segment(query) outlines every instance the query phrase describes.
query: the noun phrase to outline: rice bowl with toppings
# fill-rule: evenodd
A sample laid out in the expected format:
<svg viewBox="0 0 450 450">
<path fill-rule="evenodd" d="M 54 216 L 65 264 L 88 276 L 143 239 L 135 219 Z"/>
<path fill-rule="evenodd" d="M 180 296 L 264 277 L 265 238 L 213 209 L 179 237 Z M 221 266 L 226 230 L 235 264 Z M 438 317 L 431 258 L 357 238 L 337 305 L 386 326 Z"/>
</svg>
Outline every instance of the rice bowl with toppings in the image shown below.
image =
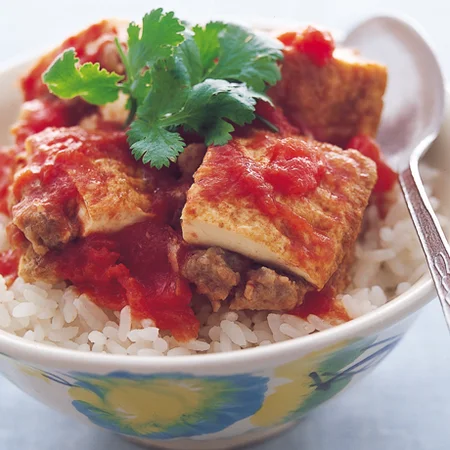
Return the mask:
<svg viewBox="0 0 450 450">
<path fill-rule="evenodd" d="M 70 247 L 70 261 L 78 261 L 81 247 L 76 246 L 97 238 L 99 232 L 111 235 L 143 222 L 154 213 L 146 203 L 162 201 L 153 197 L 154 191 L 143 195 L 141 186 L 133 191 L 133 210 L 123 205 L 123 215 L 117 219 L 118 225 L 112 225 L 114 221 L 109 219 L 107 227 L 98 227 L 103 220 L 79 223 L 87 213 L 92 219 L 98 211 L 93 208 L 84 210 L 77 204 L 77 225 L 70 237 L 53 242 L 53 237 L 59 237 L 59 227 L 46 236 L 37 231 L 40 225 L 35 216 L 20 217 L 23 205 L 46 195 L 45 189 L 37 193 L 27 180 L 18 181 L 35 162 L 33 155 L 43 155 L 55 140 L 62 146 L 82 135 L 79 142 L 89 145 L 105 133 L 123 133 L 117 125 L 111 125 L 127 116 L 122 97 L 115 106 L 92 106 L 92 97 L 79 99 L 79 92 L 73 95 L 76 100 L 60 100 L 61 88 L 48 74 L 58 61 L 64 61 L 64 56 L 58 56 L 61 51 L 70 51 L 62 46 L 50 58 L 46 57 L 38 64 L 52 81 L 41 85 L 33 71 L 27 77 L 26 102 L 15 130 L 19 161 L 7 202 L 8 206 L 0 221 L 0 249 L 5 257 L 2 262 L 4 276 L 0 277 L 0 329 L 30 341 L 86 352 L 144 356 L 174 356 L 226 352 L 261 346 L 298 338 L 336 326 L 375 310 L 412 287 L 427 271 L 422 252 L 399 189 L 395 182 L 380 175 L 386 166 L 379 153 L 374 156 L 373 146 L 365 153 L 378 125 L 379 117 L 368 120 L 358 120 L 356 124 L 345 122 L 339 124 L 338 131 L 327 123 L 317 123 L 317 114 L 305 104 L 298 111 L 287 99 L 286 90 L 292 81 L 291 76 L 306 71 L 319 71 L 324 74 L 321 83 L 327 85 L 326 65 L 335 65 L 343 71 L 367 70 L 375 73 L 371 98 L 363 101 L 372 102 L 369 116 L 381 115 L 382 95 L 380 91 L 379 72 L 383 70 L 374 63 L 362 61 L 349 68 L 347 61 L 342 61 L 327 47 L 328 35 L 309 28 L 307 32 L 282 34 L 279 41 L 283 44 L 284 62 L 280 74 L 281 80 L 265 80 L 264 95 L 268 85 L 274 85 L 267 92 L 279 109 L 268 111 L 267 106 L 254 102 L 255 120 L 242 124 L 227 116 L 227 121 L 236 124 L 232 142 L 207 142 L 196 136 L 179 132 L 186 145 L 185 151 L 178 158 L 178 167 L 173 169 L 176 187 L 164 201 L 174 201 L 175 207 L 168 214 L 164 227 L 171 227 L 164 234 L 167 244 L 170 273 L 166 276 L 178 286 L 167 298 L 181 299 L 180 291 L 189 286 L 189 292 L 177 305 L 187 303 L 192 314 L 186 320 L 195 325 L 196 333 L 181 333 L 161 326 L 155 309 L 143 317 L 142 309 L 126 296 L 128 304 L 124 306 L 122 299 L 116 303 L 98 298 L 92 293 L 96 278 L 80 281 L 77 274 L 63 277 L 60 267 L 54 270 L 51 265 L 56 261 L 61 267 L 66 249 Z M 297 153 L 308 152 L 308 156 L 321 150 L 334 152 L 347 159 L 346 148 L 360 150 L 366 164 L 372 172 L 378 168 L 378 181 L 367 188 L 367 199 L 361 202 L 360 210 L 361 220 L 354 225 L 361 230 L 353 243 L 347 231 L 336 233 L 341 237 L 331 241 L 343 253 L 348 245 L 351 261 L 343 268 L 345 281 L 330 290 L 326 287 L 347 256 L 338 253 L 334 266 L 325 270 L 325 260 L 318 262 L 322 269 L 311 272 L 308 266 L 302 267 L 302 262 L 287 257 L 290 251 L 273 258 L 253 258 L 257 252 L 236 244 L 239 240 L 239 230 L 229 227 L 236 239 L 232 242 L 221 236 L 212 233 L 202 240 L 200 223 L 206 223 L 208 218 L 198 216 L 191 220 L 198 193 L 193 185 L 204 186 L 214 153 L 220 148 L 224 153 L 238 149 L 231 144 L 237 142 L 246 158 L 245 164 L 259 163 L 259 156 L 254 161 L 246 152 L 257 141 L 262 149 L 267 142 L 260 139 L 281 139 L 270 149 L 291 146 Z M 292 197 L 292 193 L 304 188 L 306 177 L 300 182 L 285 179 L 279 172 L 268 172 L 265 165 L 261 172 L 266 179 L 271 179 L 270 187 L 277 186 L 276 201 L 283 206 L 284 196 Z M 125 172 L 131 179 L 128 188 L 151 176 L 139 164 L 119 156 L 114 160 L 121 175 L 114 179 L 118 185 Z M 213 260 L 210 253 L 205 253 L 211 248 L 220 248 L 213 256 L 223 270 L 227 270 L 227 277 L 213 279 L 211 274 L 186 269 L 189 260 L 196 263 L 207 255 L 208 264 Z M 113 83 L 118 83 L 123 65 L 113 47 L 101 44 L 104 54 L 96 53 L 93 62 L 99 62 L 102 68 L 118 74 Z M 38 106 L 51 114 L 66 114 L 66 109 L 81 115 L 65 123 L 53 117 L 43 130 L 37 130 L 32 107 L 41 102 Z M 282 286 L 281 295 L 278 287 L 273 289 L 279 296 L 268 297 L 266 290 L 257 300 L 274 308 L 255 306 L 255 295 L 267 286 L 268 280 L 273 280 L 273 285 Z M 279 224 L 276 219 L 270 218 L 274 232 L 293 242 L 297 236 L 292 229 L 285 230 L 285 222 Z M 439 178 L 439 172 L 424 166 L 423 177 L 430 195 Z M 115 28 L 107 23 L 96 38 L 89 37 L 91 44 L 100 41 L 108 42 L 109 34 L 116 35 Z M 239 202 L 238 212 L 250 209 L 245 202 L 250 198 L 256 204 L 253 191 L 235 199 Z M 19 277 L 9 268 L 13 263 L 12 253 L 20 251 Z M 211 212 L 222 207 L 208 197 L 199 195 Z M 359 135 L 367 137 L 360 149 L 346 144 Z M 277 253 L 262 241 L 254 239 L 260 252 Z M 120 153 L 125 145 L 119 135 L 117 149 L 110 150 L 116 143 L 108 141 L 108 150 Z M 210 287 L 221 281 L 220 290 L 228 282 L 226 295 L 211 291 Z M 99 164 L 99 173 L 110 179 L 117 175 Z M 312 41 L 321 43 L 319 53 L 308 53 Z M 141 149 L 141 140 L 128 141 L 129 147 Z M 272 56 L 281 50 L 272 43 L 267 53 Z M 49 223 L 55 213 L 44 210 L 44 219 Z M 245 268 L 236 269 L 235 262 L 229 263 L 230 258 L 236 258 Z M 77 187 L 77 195 L 82 197 L 85 205 L 90 205 L 81 192 L 83 188 Z M 157 190 L 166 183 L 155 175 Z M 258 205 L 254 209 L 258 217 L 265 213 Z M 309 80 L 304 78 L 305 88 L 314 89 Z M 296 86 L 291 93 L 304 92 L 302 86 Z M 334 144 L 332 150 L 322 146 L 323 142 Z M 290 157 L 276 162 L 281 168 L 281 163 L 295 159 Z M 126 257 L 122 255 L 115 267 L 122 265 Z M 332 174 L 336 168 L 327 166 L 328 160 L 323 163 Z M 222 32 L 227 33 L 243 31 L 230 28 Z M 109 286 L 108 295 L 115 298 L 113 288 Z M 236 280 L 229 281 L 228 274 L 235 273 Z M 143 290 L 142 301 L 146 300 L 149 291 Z M 438 208 L 438 200 L 432 197 L 433 207 Z M 316 140 L 312 149 L 308 147 L 314 136 Z M 240 225 L 249 227 L 252 221 L 248 220 Z M 340 219 L 332 227 L 343 227 Z M 242 86 L 227 86 L 229 90 L 242 88 Z M 273 56 L 273 63 L 277 65 L 280 58 Z M 155 160 L 154 167 L 166 165 Z M 170 250 L 176 252 L 175 261 L 171 257 Z M 284 295 L 289 288 L 296 294 Z M 23 157 L 21 152 L 25 149 L 29 156 Z M 380 189 L 380 180 L 388 186 Z M 132 273 L 134 278 L 143 283 L 139 276 Z M 125 286 L 124 278 L 120 278 L 120 286 Z M 173 157 L 168 155 L 169 164 L 173 164 Z M 80 62 L 88 65 L 91 60 L 87 59 Z M 297 167 L 289 166 L 289 171 L 296 171 Z M 233 161 L 230 171 L 237 170 Z M 133 213 L 137 218 L 128 223 Z M 128 134 L 128 138 L 136 139 L 136 135 Z M 124 193 L 115 192 L 116 199 Z M 207 225 L 213 227 L 217 225 L 211 221 Z M 53 129 L 51 137 L 47 125 Z M 27 197 L 27 188 L 33 193 Z M 92 181 L 97 184 L 101 177 Z M 83 159 L 82 164 L 91 164 Z M 193 225 L 188 230 L 188 221 Z M 184 249 L 186 242 L 191 247 Z M 78 57 L 82 53 L 78 47 Z"/>
</svg>

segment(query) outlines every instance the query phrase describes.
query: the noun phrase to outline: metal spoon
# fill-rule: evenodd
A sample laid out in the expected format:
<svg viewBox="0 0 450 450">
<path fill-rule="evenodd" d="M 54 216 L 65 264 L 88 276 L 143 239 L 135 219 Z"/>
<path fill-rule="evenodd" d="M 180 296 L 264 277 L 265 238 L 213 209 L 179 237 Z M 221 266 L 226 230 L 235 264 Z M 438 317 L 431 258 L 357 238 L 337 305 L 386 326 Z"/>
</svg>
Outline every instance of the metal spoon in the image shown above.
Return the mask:
<svg viewBox="0 0 450 450">
<path fill-rule="evenodd" d="M 389 161 L 399 172 L 399 179 L 402 190 L 431 272 L 447 323 L 450 329 L 450 247 L 428 199 L 419 172 L 419 162 L 439 134 L 444 115 L 445 87 L 443 75 L 438 60 L 423 34 L 409 22 L 395 17 L 380 16 L 371 18 L 361 23 L 348 33 L 344 41 L 345 46 L 359 49 L 363 56 L 385 63 L 389 69 L 389 78 L 382 121 L 377 139 Z"/>
</svg>

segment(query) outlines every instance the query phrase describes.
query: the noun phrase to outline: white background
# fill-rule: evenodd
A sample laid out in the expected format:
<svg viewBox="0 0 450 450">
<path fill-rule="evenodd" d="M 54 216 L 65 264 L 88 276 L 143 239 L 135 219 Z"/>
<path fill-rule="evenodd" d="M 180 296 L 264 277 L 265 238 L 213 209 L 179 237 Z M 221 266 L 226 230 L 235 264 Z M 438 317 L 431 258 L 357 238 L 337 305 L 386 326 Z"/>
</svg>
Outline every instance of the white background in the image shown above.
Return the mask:
<svg viewBox="0 0 450 450">
<path fill-rule="evenodd" d="M 321 23 L 334 28 L 346 28 L 362 17 L 381 12 L 408 15 L 420 23 L 434 41 L 437 51 L 441 55 L 446 72 L 450 74 L 450 39 L 449 35 L 450 1 L 446 0 L 298 0 L 259 0 L 255 1 L 243 0 L 100 0 L 0 0 L 0 37 L 1 59 L 46 48 L 84 25 L 105 17 L 118 17 L 136 19 L 153 8 L 159 6 L 176 10 L 180 17 L 206 18 L 212 16 L 232 16 L 241 19 L 263 17 Z"/>
<path fill-rule="evenodd" d="M 427 306 L 410 332 L 383 364 L 353 389 L 310 414 L 294 431 L 258 447 L 254 450 L 334 450 L 448 450 L 450 446 L 450 340 L 437 303 Z M 106 17 L 139 18 L 145 12 L 157 6 L 175 9 L 181 17 L 205 18 L 226 15 L 240 18 L 272 18 L 321 23 L 330 27 L 345 29 L 361 18 L 374 13 L 394 13 L 410 16 L 420 23 L 430 37 L 440 58 L 446 75 L 450 77 L 450 0 L 417 1 L 413 0 L 382 0 L 378 1 L 352 0 L 328 1 L 324 0 L 266 1 L 225 0 L 219 1 L 180 0 L 176 1 L 100 0 L 57 1 L 47 0 L 0 0 L 0 66 L 12 59 L 34 54 L 51 46 L 72 32 L 93 21 Z M 80 425 L 57 414 L 27 397 L 11 384 L 0 378 L 0 450 L 130 450 L 136 448 L 107 433 Z"/>
</svg>

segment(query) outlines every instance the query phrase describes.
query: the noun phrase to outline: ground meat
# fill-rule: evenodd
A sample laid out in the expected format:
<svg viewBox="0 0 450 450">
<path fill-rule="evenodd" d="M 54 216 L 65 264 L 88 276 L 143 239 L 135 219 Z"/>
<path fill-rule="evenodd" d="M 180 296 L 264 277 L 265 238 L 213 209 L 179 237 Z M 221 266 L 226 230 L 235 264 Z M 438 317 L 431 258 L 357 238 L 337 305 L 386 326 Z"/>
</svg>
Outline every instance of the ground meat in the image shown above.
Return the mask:
<svg viewBox="0 0 450 450">
<path fill-rule="evenodd" d="M 207 296 L 211 303 L 214 311 L 218 310 L 224 301 L 229 302 L 230 310 L 258 310 L 289 311 L 302 304 L 305 296 L 309 291 L 313 291 L 314 287 L 304 279 L 281 274 L 274 270 L 263 266 L 259 266 L 250 260 L 236 253 L 230 252 L 217 247 L 212 247 L 207 249 L 197 250 L 188 255 L 181 269 L 182 275 L 188 280 L 195 285 L 197 293 Z M 354 246 L 348 245 L 344 259 L 338 269 L 326 285 L 326 289 L 331 291 L 334 295 L 342 292 L 348 285 L 350 281 L 350 270 L 354 257 Z"/>
<path fill-rule="evenodd" d="M 55 284 L 62 280 L 56 275 L 56 264 L 45 260 L 44 256 L 40 255 L 34 251 L 33 247 L 29 246 L 23 253 L 19 265 L 19 274 L 26 282 L 31 283 L 38 281 Z"/>
<path fill-rule="evenodd" d="M 239 255 L 228 252 L 216 247 L 212 247 L 205 250 L 199 250 L 194 252 L 187 257 L 182 269 L 182 275 L 192 283 L 196 285 L 198 293 L 206 295 L 210 300 L 214 310 L 217 311 L 220 307 L 221 302 L 229 296 L 232 289 L 238 285 L 241 279 L 240 272 L 248 268 L 249 261 Z"/>
<path fill-rule="evenodd" d="M 48 214 L 50 210 L 45 210 L 43 206 L 36 203 L 28 202 L 13 210 L 13 224 L 18 230 L 22 231 L 27 241 L 33 245 L 34 251 L 38 254 L 43 255 L 47 252 L 49 248 L 61 248 L 80 234 L 81 225 L 77 215 L 76 201 L 68 201 L 63 210 L 66 214 L 56 215 Z"/>
<path fill-rule="evenodd" d="M 188 145 L 183 152 L 178 156 L 177 163 L 184 178 L 191 178 L 197 170 L 201 164 L 205 155 L 206 151 L 206 145 L 198 143 L 194 143 Z"/>
<path fill-rule="evenodd" d="M 300 280 L 296 281 L 289 279 L 287 276 L 279 274 L 275 271 L 266 267 L 262 267 L 256 270 L 250 270 L 247 274 L 246 284 L 238 289 L 235 296 L 230 305 L 230 309 L 237 310 L 249 309 L 252 310 L 289 310 L 302 303 L 304 295 L 312 288 L 306 281 Z"/>
</svg>

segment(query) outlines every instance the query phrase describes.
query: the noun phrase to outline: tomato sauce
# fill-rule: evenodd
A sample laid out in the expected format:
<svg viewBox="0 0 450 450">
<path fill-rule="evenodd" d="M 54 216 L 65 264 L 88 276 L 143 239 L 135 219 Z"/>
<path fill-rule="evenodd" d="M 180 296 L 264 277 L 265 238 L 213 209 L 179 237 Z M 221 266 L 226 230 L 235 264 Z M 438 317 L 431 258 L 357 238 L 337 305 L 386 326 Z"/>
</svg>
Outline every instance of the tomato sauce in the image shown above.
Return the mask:
<svg viewBox="0 0 450 450">
<path fill-rule="evenodd" d="M 332 257 L 328 244 L 329 238 L 314 228 L 302 217 L 294 213 L 291 208 L 279 200 L 280 196 L 304 197 L 315 191 L 325 174 L 326 164 L 320 153 L 314 150 L 306 140 L 297 138 L 280 139 L 260 131 L 254 134 L 251 140 L 245 142 L 248 149 L 264 149 L 264 154 L 270 161 L 258 161 L 245 155 L 241 147 L 240 140 L 236 139 L 223 146 L 209 148 L 208 167 L 217 169 L 214 177 L 206 177 L 198 182 L 202 187 L 202 194 L 208 201 L 216 203 L 229 199 L 246 199 L 266 217 L 270 218 L 275 227 L 284 235 L 288 236 L 299 257 L 317 259 L 319 253 L 314 250 L 321 247 L 320 258 L 328 258 Z M 309 245 L 304 245 L 306 239 Z"/>
<path fill-rule="evenodd" d="M 380 194 L 388 192 L 393 188 L 398 179 L 398 174 L 388 166 L 388 164 L 384 161 L 382 152 L 381 151 L 375 140 L 368 136 L 364 135 L 353 137 L 347 145 L 347 148 L 355 149 L 361 152 L 365 156 L 371 159 L 376 163 L 378 179 L 374 188 L 373 192 Z"/>
<path fill-rule="evenodd" d="M 81 291 L 91 296 L 99 306 L 119 310 L 129 304 L 135 319 L 152 318 L 160 329 L 170 330 L 177 340 L 184 341 L 196 338 L 198 334 L 199 324 L 190 306 L 192 296 L 188 282 L 178 274 L 178 261 L 183 257 L 184 245 L 181 235 L 168 226 L 155 223 L 152 219 L 130 226 L 116 233 L 107 235 L 96 234 L 69 244 L 60 252 L 51 252 L 45 258 L 50 263 L 56 263 L 58 275 L 63 279 L 69 280 Z"/>
<path fill-rule="evenodd" d="M 331 289 L 325 289 L 321 291 L 312 291 L 306 294 L 303 303 L 289 312 L 289 314 L 295 315 L 306 320 L 309 315 L 312 314 L 317 316 L 325 320 L 336 320 L 342 322 L 350 321 L 350 319 L 344 307 L 336 302 L 335 295 Z"/>
<path fill-rule="evenodd" d="M 335 48 L 335 43 L 332 35 L 328 32 L 319 30 L 309 25 L 302 33 L 293 32 L 289 32 L 282 35 L 278 38 L 285 46 L 294 48 L 303 53 L 316 65 L 320 67 L 324 66 L 332 59 Z"/>
<path fill-rule="evenodd" d="M 278 130 L 279 135 L 283 137 L 291 136 L 296 135 L 300 135 L 301 133 L 299 129 L 291 124 L 286 117 L 283 112 L 281 108 L 274 107 L 267 102 L 262 101 L 258 101 L 255 108 L 255 113 L 269 122 L 275 126 Z M 260 128 L 267 129 L 267 125 L 257 120 L 250 125 L 252 129 L 256 127 Z"/>
<path fill-rule="evenodd" d="M 15 136 L 17 145 L 22 146 L 27 138 L 32 135 L 42 131 L 49 127 L 70 127 L 78 124 L 82 118 L 95 112 L 96 107 L 81 100 L 75 100 L 68 102 L 49 96 L 43 98 L 34 100 L 27 102 L 23 105 L 23 118 L 17 122 L 13 129 L 13 133 Z"/>
<path fill-rule="evenodd" d="M 13 148 L 0 148 L 0 214 L 9 215 L 8 204 L 8 191 L 11 184 L 15 168 L 16 152 Z"/>
<path fill-rule="evenodd" d="M 142 167 L 143 174 L 152 190 L 152 209 L 157 217 L 127 227 L 117 233 L 92 235 L 69 243 L 61 250 L 51 250 L 42 258 L 50 265 L 54 266 L 59 277 L 73 283 L 80 291 L 89 295 L 99 306 L 118 310 L 129 304 L 135 319 L 152 318 L 159 328 L 170 331 L 177 340 L 184 341 L 198 337 L 199 324 L 190 306 L 192 295 L 189 284 L 180 274 L 179 265 L 188 249 L 181 237 L 179 215 L 187 185 L 177 185 L 174 168 L 158 171 Z M 228 196 L 248 199 L 284 234 L 288 236 L 301 257 L 317 259 L 317 253 L 299 244 L 307 236 L 310 248 L 322 247 L 321 258 L 331 257 L 331 250 L 327 253 L 329 239 L 279 200 L 280 196 L 304 197 L 314 192 L 324 176 L 326 164 L 320 153 L 311 149 L 306 141 L 288 137 L 299 134 L 299 130 L 290 124 L 281 111 L 264 102 L 257 102 L 256 113 L 276 126 L 280 133 L 274 140 L 263 130 L 251 132 L 253 149 L 264 146 L 270 163 L 262 163 L 246 156 L 235 139 L 222 147 L 209 148 L 211 164 L 217 168 L 216 177 L 203 184 L 204 194 L 210 201 L 220 202 Z M 54 205 L 53 218 L 67 214 L 79 194 L 68 170 L 77 168 L 77 182 L 104 183 L 109 181 L 96 174 L 91 160 L 104 156 L 124 161 L 128 165 L 138 164 L 132 159 L 124 132 L 114 131 L 89 133 L 90 139 L 85 138 L 80 131 L 68 130 L 61 134 L 55 133 L 55 137 L 44 150 L 38 146 L 30 151 L 28 170 L 23 170 L 14 185 L 14 193 L 19 199 L 26 186 L 28 202 L 44 194 L 49 204 Z M 112 41 L 116 32 L 113 28 L 105 31 L 105 21 L 91 27 L 81 35 L 66 40 L 58 50 L 40 62 L 21 82 L 25 97 L 24 114 L 14 131 L 18 148 L 22 148 L 27 138 L 49 127 L 68 127 L 78 124 L 82 118 L 96 111 L 96 107 L 79 100 L 63 101 L 51 96 L 42 81 L 42 75 L 55 56 L 65 49 L 74 47 L 81 62 L 97 62 L 105 42 Z M 309 27 L 301 33 L 289 33 L 279 37 L 283 43 L 305 54 L 317 66 L 322 67 L 332 59 L 335 44 L 329 33 Z M 290 313 L 306 318 L 310 313 L 322 317 L 332 314 L 348 321 L 346 312 L 336 312 L 332 292 L 309 292 L 303 304 Z M 355 137 L 349 145 L 376 161 L 379 174 L 379 191 L 384 192 L 393 182 L 393 173 L 384 162 L 375 144 L 362 137 Z M 6 193 L 11 182 L 13 162 L 7 152 L 0 152 L 0 212 L 7 212 Z M 0 274 L 12 279 L 16 277 L 20 254 L 17 250 L 0 253 Z M 91 52 L 92 42 L 102 38 L 104 42 Z M 72 146 L 63 148 L 68 137 Z M 264 128 L 264 124 L 255 122 L 254 127 Z M 193 143 L 198 137 L 191 136 Z"/>
<path fill-rule="evenodd" d="M 4 252 L 0 253 L 0 273 L 6 280 L 8 284 L 16 279 L 18 275 L 18 268 L 20 256 L 20 252 L 16 250 L 9 250 Z"/>
</svg>

